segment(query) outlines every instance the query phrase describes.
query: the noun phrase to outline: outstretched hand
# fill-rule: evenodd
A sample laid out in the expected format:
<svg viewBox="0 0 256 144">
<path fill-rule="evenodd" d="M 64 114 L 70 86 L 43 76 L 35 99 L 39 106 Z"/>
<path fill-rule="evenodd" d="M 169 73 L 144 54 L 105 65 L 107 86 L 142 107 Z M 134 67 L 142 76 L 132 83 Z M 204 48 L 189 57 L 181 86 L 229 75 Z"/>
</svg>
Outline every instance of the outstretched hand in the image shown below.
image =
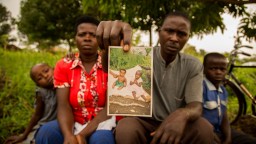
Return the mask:
<svg viewBox="0 0 256 144">
<path fill-rule="evenodd" d="M 96 36 L 98 44 L 101 49 L 108 50 L 108 47 L 111 46 L 123 46 L 124 51 L 129 51 L 129 50 L 131 46 L 132 34 L 132 30 L 131 26 L 127 23 L 121 21 L 115 20 L 117 21 L 101 21 L 99 25 L 98 26 L 96 33 Z"/>
<path fill-rule="evenodd" d="M 164 120 L 160 126 L 156 131 L 151 133 L 151 136 L 153 136 L 153 138 L 151 142 L 151 144 L 162 143 L 167 143 L 178 144 L 181 142 L 182 136 L 184 132 L 186 126 L 187 120 L 183 113 L 179 111 L 175 111 Z"/>
<path fill-rule="evenodd" d="M 13 144 L 18 143 L 26 139 L 24 138 L 26 137 L 20 136 L 10 136 L 12 137 L 8 137 L 4 144 Z"/>
</svg>

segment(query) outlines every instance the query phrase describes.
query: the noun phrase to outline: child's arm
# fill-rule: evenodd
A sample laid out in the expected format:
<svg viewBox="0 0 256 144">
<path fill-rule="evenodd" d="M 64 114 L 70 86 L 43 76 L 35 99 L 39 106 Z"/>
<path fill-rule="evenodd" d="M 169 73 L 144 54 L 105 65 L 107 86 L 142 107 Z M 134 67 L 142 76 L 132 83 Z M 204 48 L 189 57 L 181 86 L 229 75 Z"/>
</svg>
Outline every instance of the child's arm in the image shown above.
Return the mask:
<svg viewBox="0 0 256 144">
<path fill-rule="evenodd" d="M 223 117 L 223 119 L 221 125 L 221 130 L 223 133 L 224 137 L 223 144 L 230 144 L 231 142 L 231 130 L 227 114 L 227 113 L 226 111 Z"/>
<path fill-rule="evenodd" d="M 124 87 L 128 86 L 127 85 L 127 80 L 128 79 L 124 78 Z"/>
<path fill-rule="evenodd" d="M 110 70 L 109 73 L 115 78 L 117 78 L 119 76 Z"/>
<path fill-rule="evenodd" d="M 44 102 L 42 100 L 42 96 L 38 94 L 37 93 L 36 100 L 36 106 L 35 111 L 32 116 L 30 120 L 29 124 L 26 128 L 22 135 L 20 136 L 12 136 L 8 138 L 7 137 L 6 143 L 17 143 L 22 141 L 26 139 L 28 135 L 31 131 L 33 127 L 37 124 L 40 119 L 42 118 L 44 110 Z"/>
<path fill-rule="evenodd" d="M 142 85 L 142 81 L 141 78 L 137 80 L 136 79 L 135 84 L 139 87 L 143 86 Z"/>
</svg>

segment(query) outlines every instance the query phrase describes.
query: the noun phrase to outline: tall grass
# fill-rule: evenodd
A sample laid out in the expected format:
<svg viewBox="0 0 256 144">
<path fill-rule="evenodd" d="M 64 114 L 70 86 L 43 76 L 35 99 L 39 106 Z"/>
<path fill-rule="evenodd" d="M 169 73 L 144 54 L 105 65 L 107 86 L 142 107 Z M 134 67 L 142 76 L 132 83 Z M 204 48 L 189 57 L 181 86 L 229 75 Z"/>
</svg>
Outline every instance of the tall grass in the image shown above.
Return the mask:
<svg viewBox="0 0 256 144">
<path fill-rule="evenodd" d="M 55 54 L 44 52 L 35 52 L 27 51 L 15 52 L 5 51 L 0 48 L 0 143 L 3 143 L 4 139 L 8 136 L 15 134 L 19 134 L 23 132 L 25 127 L 26 127 L 33 112 L 33 108 L 35 92 L 35 85 L 29 76 L 30 69 L 34 64 L 38 63 L 45 62 L 53 66 L 57 60 L 64 56 L 64 53 Z M 255 96 L 256 92 L 255 85 L 256 84 L 256 80 L 251 78 L 251 74 L 256 74 L 256 69 L 235 69 L 235 74 L 248 88 Z M 202 61 L 202 56 L 198 58 Z M 127 67 L 132 67 L 130 66 L 127 65 Z M 250 101 L 247 99 L 248 103 Z"/>
<path fill-rule="evenodd" d="M 55 54 L 44 52 L 39 52 L 23 51 L 15 52 L 5 51 L 2 49 L 0 49 L 0 74 L 1 78 L 0 97 L 0 143 L 3 143 L 3 141 L 6 137 L 14 134 L 18 134 L 22 133 L 25 127 L 26 127 L 33 112 L 33 108 L 35 92 L 35 86 L 34 82 L 30 78 L 29 73 L 30 69 L 34 64 L 43 62 L 47 63 L 52 66 L 54 66 L 56 61 L 61 58 L 65 54 Z"/>
</svg>

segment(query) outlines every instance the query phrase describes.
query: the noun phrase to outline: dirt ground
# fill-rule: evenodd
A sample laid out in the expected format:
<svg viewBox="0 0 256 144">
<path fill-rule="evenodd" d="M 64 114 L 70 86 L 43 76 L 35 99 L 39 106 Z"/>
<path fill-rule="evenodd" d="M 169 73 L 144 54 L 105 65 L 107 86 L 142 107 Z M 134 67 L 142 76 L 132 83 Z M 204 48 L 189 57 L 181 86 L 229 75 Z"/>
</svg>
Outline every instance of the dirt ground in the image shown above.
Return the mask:
<svg viewBox="0 0 256 144">
<path fill-rule="evenodd" d="M 111 96 L 109 99 L 109 113 L 112 114 L 118 114 L 142 116 L 149 116 L 150 114 L 150 108 L 151 110 L 150 104 L 149 102 L 145 102 L 140 100 L 135 100 L 130 98 L 126 98 L 122 96 Z"/>
<path fill-rule="evenodd" d="M 256 137 L 256 116 L 249 115 L 245 115 L 241 117 L 236 124 L 232 125 L 232 128 L 236 129 L 252 136 Z"/>
</svg>

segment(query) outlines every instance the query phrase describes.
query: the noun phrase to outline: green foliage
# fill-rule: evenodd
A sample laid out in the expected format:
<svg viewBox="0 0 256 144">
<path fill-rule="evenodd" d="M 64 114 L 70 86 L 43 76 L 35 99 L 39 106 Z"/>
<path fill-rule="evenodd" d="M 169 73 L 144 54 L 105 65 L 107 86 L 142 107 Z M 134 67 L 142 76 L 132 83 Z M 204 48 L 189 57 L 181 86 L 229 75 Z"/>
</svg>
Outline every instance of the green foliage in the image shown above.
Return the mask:
<svg viewBox="0 0 256 144">
<path fill-rule="evenodd" d="M 239 32 L 239 33 L 243 34 L 244 37 L 248 39 L 246 40 L 251 40 L 256 39 L 256 10 L 254 13 L 250 15 L 246 15 L 245 17 L 241 19 L 238 30 Z"/>
<path fill-rule="evenodd" d="M 10 13 L 11 12 L 7 11 L 6 7 L 4 7 L 0 2 L 0 23 L 5 22 L 9 20 L 11 18 Z"/>
<path fill-rule="evenodd" d="M 143 64 L 143 66 L 148 67 L 150 67 L 150 58 L 149 56 L 143 57 L 141 55 L 137 54 L 131 54 L 131 52 L 125 52 L 117 48 L 115 49 L 111 49 L 116 52 L 111 53 L 110 58 L 111 56 L 110 65 L 111 66 L 110 68 L 114 70 L 125 69 L 129 69 L 136 66 L 138 63 L 139 62 Z M 145 51 L 149 51 L 151 50 L 147 50 Z"/>
<path fill-rule="evenodd" d="M 11 20 L 11 16 L 9 11 L 7 11 L 6 7 L 4 7 L 1 3 L 0 5 L 0 47 L 6 47 L 8 40 L 8 36 L 7 34 L 11 31 L 11 27 L 8 21 Z"/>
<path fill-rule="evenodd" d="M 33 112 L 33 108 L 35 92 L 35 85 L 30 78 L 29 73 L 30 69 L 34 64 L 38 63 L 45 62 L 54 67 L 56 61 L 61 58 L 65 54 L 54 55 L 50 53 L 43 52 L 39 53 L 26 51 L 19 52 L 15 52 L 5 51 L 2 49 L 0 49 L 0 93 L 0 143 L 2 143 L 5 138 L 14 134 L 19 134 L 23 132 L 29 121 Z"/>
<path fill-rule="evenodd" d="M 221 15 L 226 12 L 235 17 L 249 15 L 246 11 L 246 7 L 242 4 L 237 5 L 223 1 L 216 1 L 208 0 L 204 1 L 200 0 L 189 1 L 185 0 L 174 1 L 166 0 L 139 0 L 141 1 L 133 0 L 97 0 L 99 1 L 91 0 L 66 0 L 64 3 L 63 0 L 43 0 L 45 1 L 37 0 L 22 0 L 21 5 L 21 16 L 18 25 L 20 31 L 27 35 L 30 41 L 35 41 L 40 44 L 45 43 L 48 45 L 53 45 L 57 44 L 62 40 L 66 40 L 71 45 L 72 45 L 74 21 L 80 14 L 85 13 L 94 16 L 101 20 L 116 20 L 116 19 L 125 21 L 131 24 L 133 28 L 150 31 L 152 26 L 154 25 L 158 28 L 160 27 L 166 14 L 173 11 L 181 11 L 188 12 L 189 17 L 191 18 L 192 28 L 192 35 L 202 36 L 204 34 L 208 34 L 216 32 L 218 28 L 223 32 L 225 28 Z M 251 21 L 251 17 L 248 17 L 248 23 L 243 20 L 242 22 L 241 31 L 245 36 L 249 38 L 253 37 L 255 28 L 251 29 L 250 25 L 256 25 Z"/>
<path fill-rule="evenodd" d="M 234 70 L 234 75 L 239 79 L 237 80 L 241 81 L 250 92 L 254 97 L 256 95 L 256 91 L 255 87 L 256 83 L 256 68 L 251 68 L 245 69 L 241 68 L 237 68 L 235 69 Z M 250 107 L 251 103 L 250 99 L 247 96 L 246 99 L 248 106 L 248 112 L 252 112 L 251 111 Z"/>
<path fill-rule="evenodd" d="M 51 45 L 58 44 L 60 40 L 66 40 L 70 44 L 74 36 L 75 29 L 74 28 L 75 24 L 75 20 L 83 13 L 80 7 L 80 0 L 67 0 L 64 2 L 61 0 L 43 0 L 45 1 L 39 0 L 23 0 L 21 3 L 21 17 L 18 23 L 18 27 L 21 32 L 27 35 L 30 41 L 35 41 L 39 43 L 39 45 L 46 42 Z"/>
<path fill-rule="evenodd" d="M 127 22 L 131 24 L 133 28 L 144 30 L 150 30 L 152 25 L 155 25 L 159 28 L 161 25 L 166 14 L 175 10 L 187 12 L 191 19 L 193 27 L 192 28 L 192 34 L 207 34 L 216 32 L 217 28 L 220 28 L 223 32 L 225 28 L 221 16 L 224 12 L 228 12 L 234 16 L 242 16 L 245 12 L 245 7 L 242 5 L 238 5 L 217 1 L 202 1 L 196 0 L 192 1 L 182 0 L 177 1 L 163 0 L 157 0 L 159 1 L 151 0 L 139 0 L 141 1 L 133 0 L 102 0 L 98 1 L 90 0 L 82 0 L 83 10 L 86 12 L 90 12 L 90 8 L 98 7 L 96 12 L 100 19 L 104 20 L 109 19 L 120 19 Z M 100 14 L 104 13 L 104 15 Z"/>
</svg>

